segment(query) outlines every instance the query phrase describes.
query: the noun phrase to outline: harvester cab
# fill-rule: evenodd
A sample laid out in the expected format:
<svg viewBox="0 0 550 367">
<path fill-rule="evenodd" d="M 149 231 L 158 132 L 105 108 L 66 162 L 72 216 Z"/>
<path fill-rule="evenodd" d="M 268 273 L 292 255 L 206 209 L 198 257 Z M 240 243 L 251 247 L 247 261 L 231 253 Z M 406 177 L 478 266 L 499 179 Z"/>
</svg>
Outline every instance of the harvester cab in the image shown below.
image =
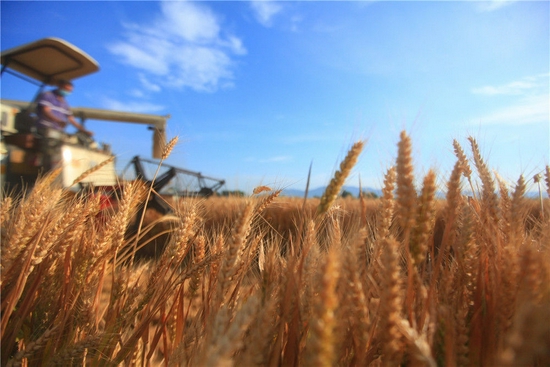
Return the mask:
<svg viewBox="0 0 550 367">
<path fill-rule="evenodd" d="M 1 99 L 1 119 L 2 187 L 32 186 L 38 176 L 43 170 L 43 162 L 47 160 L 49 155 L 59 155 L 63 169 L 60 176 L 64 187 L 71 187 L 75 179 L 94 166 L 107 160 L 113 155 L 108 144 L 99 144 L 88 137 L 81 134 L 70 135 L 53 129 L 47 131 L 45 136 L 39 136 L 34 125 L 36 104 L 36 100 L 46 85 L 55 85 L 61 80 L 72 80 L 99 71 L 99 65 L 94 59 L 78 48 L 63 40 L 55 38 L 47 38 L 1 52 L 2 75 L 9 73 L 19 78 L 38 85 L 38 91 L 32 102 Z M 164 134 L 167 116 L 147 115 L 88 108 L 72 108 L 73 114 L 83 123 L 88 119 L 128 122 L 145 124 L 153 129 L 153 157 L 159 157 L 165 138 Z M 115 186 L 117 182 L 114 159 L 111 162 L 82 180 L 81 185 L 108 186 Z M 49 142 L 46 147 L 40 141 L 46 138 Z"/>
<path fill-rule="evenodd" d="M 35 121 L 36 100 L 46 86 L 55 85 L 62 80 L 73 80 L 90 74 L 99 70 L 99 65 L 94 59 L 72 44 L 57 38 L 46 38 L 1 52 L 1 75 L 8 73 L 38 86 L 38 91 L 32 102 L 1 99 L 1 139 L 0 143 L 1 163 L 1 191 L 28 188 L 32 187 L 38 176 L 44 172 L 43 163 L 54 153 L 62 168 L 60 176 L 63 187 L 72 188 L 76 179 L 91 168 L 114 157 L 109 144 L 99 143 L 87 136 L 79 134 L 70 135 L 56 130 L 47 131 L 47 136 L 36 134 Z M 144 124 L 153 134 L 152 157 L 160 160 L 165 143 L 165 128 L 169 115 L 164 116 L 79 107 L 72 107 L 72 114 L 83 124 L 88 120 L 98 120 Z M 116 171 L 114 158 L 108 163 L 79 181 L 79 186 L 114 188 L 120 183 Z M 171 177 L 167 176 L 163 181 L 167 185 L 171 179 L 186 170 L 172 170 Z M 145 179 L 143 172 L 137 172 L 137 164 L 135 177 Z M 201 187 L 199 191 L 208 192 L 209 187 Z M 43 144 L 43 139 L 48 139 L 48 144 Z"/>
</svg>

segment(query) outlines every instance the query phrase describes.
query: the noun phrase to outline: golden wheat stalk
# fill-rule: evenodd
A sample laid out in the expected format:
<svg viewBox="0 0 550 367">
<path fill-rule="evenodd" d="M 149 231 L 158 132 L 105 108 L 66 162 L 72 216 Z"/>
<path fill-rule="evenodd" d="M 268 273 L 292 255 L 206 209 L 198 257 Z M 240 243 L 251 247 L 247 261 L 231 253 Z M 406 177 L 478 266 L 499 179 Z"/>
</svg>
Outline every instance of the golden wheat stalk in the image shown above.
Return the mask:
<svg viewBox="0 0 550 367">
<path fill-rule="evenodd" d="M 225 308 L 222 310 L 227 312 L 220 312 L 215 321 L 210 340 L 204 346 L 205 348 L 203 354 L 204 361 L 197 364 L 207 367 L 214 367 L 228 365 L 232 365 L 231 358 L 234 353 L 242 347 L 242 338 L 257 312 L 259 303 L 259 298 L 254 296 L 245 300 L 240 308 L 234 317 L 230 317 Z"/>
<path fill-rule="evenodd" d="M 482 200 L 484 203 L 483 207 L 487 210 L 493 221 L 493 223 L 498 224 L 499 212 L 498 198 L 496 193 L 495 184 L 488 167 L 482 158 L 478 144 L 474 138 L 470 136 L 468 139 L 470 141 L 473 154 L 474 161 L 479 174 L 479 176 L 482 182 Z"/>
<path fill-rule="evenodd" d="M 270 187 L 266 186 L 258 186 L 253 189 L 253 195 L 256 195 L 266 191 L 272 191 L 272 189 Z"/>
<path fill-rule="evenodd" d="M 523 243 L 523 224 L 526 208 L 526 200 L 525 195 L 527 188 L 523 175 L 521 175 L 518 180 L 514 191 L 512 195 L 510 207 L 510 213 L 508 222 L 510 229 L 510 245 Z"/>
<path fill-rule="evenodd" d="M 0 205 L 0 227 L 3 227 L 5 223 L 9 220 L 11 212 L 12 205 L 14 201 L 12 197 L 11 196 L 7 196 L 2 199 L 2 203 Z"/>
<path fill-rule="evenodd" d="M 534 181 L 537 185 L 539 193 L 539 199 L 541 211 L 541 215 L 543 219 L 544 217 L 544 203 L 542 193 L 541 183 L 542 179 L 542 174 L 538 173 L 539 174 L 535 174 L 533 178 Z"/>
<path fill-rule="evenodd" d="M 104 161 L 96 165 L 85 171 L 74 180 L 71 186 L 73 186 L 80 182 L 95 172 L 99 171 L 101 169 L 108 164 L 114 161 L 115 158 L 116 157 L 112 156 L 110 157 Z"/>
<path fill-rule="evenodd" d="M 58 326 L 52 326 L 43 333 L 39 338 L 34 341 L 30 342 L 25 345 L 25 349 L 18 351 L 16 355 L 8 361 L 6 367 L 21 366 L 23 360 L 33 356 L 35 354 L 42 350 L 46 346 L 47 342 L 51 339 Z"/>
<path fill-rule="evenodd" d="M 407 242 L 410 231 L 414 223 L 416 207 L 416 190 L 414 185 L 414 181 L 412 157 L 412 146 L 410 137 L 403 130 L 400 135 L 400 140 L 398 144 L 398 154 L 396 163 L 397 183 L 397 216 L 404 235 L 405 242 Z"/>
<path fill-rule="evenodd" d="M 264 197 L 257 205 L 255 211 L 258 214 L 263 212 L 265 208 L 266 208 L 281 194 L 282 190 L 275 190 L 270 194 Z"/>
<path fill-rule="evenodd" d="M 113 254 L 116 255 L 112 266 L 117 266 L 117 253 L 123 243 L 125 234 L 131 219 L 137 210 L 138 206 L 142 203 L 144 198 L 146 189 L 144 183 L 140 181 L 132 181 L 134 182 L 129 182 L 124 185 L 122 197 L 119 204 L 118 209 L 113 218 L 108 222 L 104 237 L 101 242 L 102 243 L 101 248 L 105 248 L 104 254 Z"/>
<path fill-rule="evenodd" d="M 222 266 L 220 270 L 216 295 L 218 302 L 222 302 L 228 289 L 230 282 L 236 271 L 236 265 L 238 264 L 239 256 L 241 249 L 244 245 L 250 231 L 250 226 L 254 211 L 254 205 L 252 201 L 249 201 L 246 205 L 232 229 L 229 245 L 223 260 Z"/>
<path fill-rule="evenodd" d="M 38 196 L 44 193 L 44 191 L 48 192 L 51 186 L 61 173 L 64 167 L 59 167 L 48 172 L 40 179 L 36 183 L 33 191 L 29 197 L 31 199 L 36 196 Z"/>
<path fill-rule="evenodd" d="M 394 192 L 396 177 L 396 172 L 395 167 L 391 166 L 387 171 L 384 177 L 384 186 L 383 186 L 380 211 L 376 225 L 377 239 L 384 239 L 388 237 L 390 233 L 391 220 L 392 220 L 394 208 Z"/>
<path fill-rule="evenodd" d="M 205 238 L 203 235 L 199 235 L 195 242 L 193 263 L 196 265 L 201 263 L 205 259 L 206 253 L 206 249 Z M 190 280 L 188 290 L 188 294 L 191 299 L 195 294 L 199 288 L 202 277 L 204 270 L 201 266 L 190 276 Z"/>
<path fill-rule="evenodd" d="M 411 356 L 413 360 L 410 364 L 415 365 L 415 361 L 419 365 L 429 367 L 436 367 L 437 364 L 432 354 L 431 347 L 428 342 L 427 336 L 424 334 L 420 334 L 413 328 L 409 324 L 406 320 L 401 320 L 397 325 L 402 335 L 404 335 L 406 340 L 412 351 Z"/>
<path fill-rule="evenodd" d="M 177 143 L 180 137 L 176 136 L 170 140 L 164 148 L 163 151 L 161 158 L 162 160 L 166 160 L 171 153 L 173 149 Z"/>
<path fill-rule="evenodd" d="M 345 158 L 340 165 L 340 170 L 337 170 L 334 175 L 321 198 L 317 211 L 317 217 L 319 217 L 326 213 L 332 205 L 335 200 L 352 169 L 355 165 L 359 156 L 363 149 L 364 145 L 364 141 L 359 141 L 352 146 Z"/>
<path fill-rule="evenodd" d="M 355 359 L 360 366 L 365 364 L 365 355 L 369 347 L 369 331 L 372 326 L 369 317 L 371 313 L 368 307 L 368 303 L 361 277 L 368 273 L 361 268 L 365 266 L 363 257 L 361 253 L 364 249 L 366 231 L 362 230 L 355 240 L 351 244 L 351 251 L 345 251 L 342 255 L 344 262 L 342 266 L 342 275 L 341 280 L 345 285 L 345 290 L 342 291 L 343 296 L 342 305 L 346 311 L 347 318 L 349 321 L 352 334 L 355 340 L 354 347 Z"/>
<path fill-rule="evenodd" d="M 133 250 L 130 263 L 133 264 L 138 245 L 139 240 L 143 224 L 148 203 L 152 194 L 157 194 L 153 192 L 154 183 L 159 173 L 162 166 L 163 161 L 168 158 L 180 137 L 176 136 L 171 139 L 165 147 L 164 147 L 160 162 L 159 163 L 151 181 L 150 186 L 145 199 L 145 207 L 144 207 L 140 217 L 134 243 L 133 246 Z"/>
<path fill-rule="evenodd" d="M 399 329 L 401 324 L 402 296 L 401 286 L 402 282 L 401 270 L 399 264 L 398 242 L 393 238 L 389 238 L 383 241 L 383 246 L 382 263 L 384 264 L 383 275 L 383 285 L 381 289 L 380 302 L 380 319 L 379 338 L 382 342 L 383 360 L 384 365 L 389 366 L 394 366 L 400 364 L 403 351 L 403 343 L 402 334 Z"/>
<path fill-rule="evenodd" d="M 416 224 L 412 231 L 410 246 L 410 252 L 415 265 L 420 266 L 424 260 L 428 252 L 428 239 L 433 225 L 435 213 L 435 194 L 436 190 L 435 177 L 435 172 L 430 170 L 424 179 L 423 185 L 417 208 L 416 220 Z"/>
<path fill-rule="evenodd" d="M 243 344 L 246 346 L 255 346 L 251 348 L 246 347 L 236 355 L 234 366 L 268 366 L 269 356 L 271 350 L 270 348 L 272 343 L 271 336 L 274 335 L 279 320 L 277 310 L 279 300 L 275 297 L 268 297 L 259 305 L 260 309 L 250 325 L 248 331 L 244 336 Z"/>
<path fill-rule="evenodd" d="M 550 198 L 550 166 L 547 165 L 545 168 L 545 181 L 547 190 L 547 194 Z"/>
<path fill-rule="evenodd" d="M 457 225 L 459 221 L 459 216 L 463 209 L 462 185 L 461 178 L 464 167 L 459 160 L 457 161 L 454 166 L 447 184 L 447 190 L 444 210 L 442 215 L 445 222 L 445 226 L 442 235 L 441 244 L 437 250 L 444 251 L 448 248 L 454 247 L 457 234 Z M 435 277 L 431 279 L 435 282 Z"/>
<path fill-rule="evenodd" d="M 184 212 L 177 204 L 176 207 L 176 213 L 175 217 L 176 223 L 175 227 L 171 230 L 172 236 L 172 240 L 169 242 L 162 255 L 174 259 L 174 264 L 178 264 L 182 262 L 189 250 L 192 239 L 196 234 L 200 224 L 196 206 L 191 204 L 190 208 Z"/>
<path fill-rule="evenodd" d="M 458 159 L 458 163 L 461 165 L 460 170 L 467 179 L 469 183 L 472 194 L 475 198 L 475 191 L 473 187 L 472 178 L 472 171 L 470 165 L 466 156 L 462 148 L 457 140 L 453 140 L 454 152 Z"/>
<path fill-rule="evenodd" d="M 27 250 L 32 246 L 28 246 L 30 240 L 35 237 L 41 225 L 45 225 L 48 215 L 56 206 L 63 191 L 56 185 L 51 185 L 61 172 L 61 167 L 50 172 L 43 177 L 38 179 L 32 192 L 20 202 L 17 210 L 13 217 L 12 224 L 7 230 L 10 240 L 2 242 L 2 269 L 8 269 L 14 260 L 23 258 L 22 254 L 29 251 Z"/>
<path fill-rule="evenodd" d="M 335 313 L 339 304 L 339 300 L 336 288 L 340 274 L 340 248 L 337 246 L 332 246 L 327 254 L 324 258 L 325 263 L 321 272 L 320 294 L 314 305 L 314 316 L 311 327 L 309 339 L 306 346 L 305 366 L 334 366 L 336 359 L 336 353 L 335 346 L 337 321 L 335 317 Z"/>
</svg>

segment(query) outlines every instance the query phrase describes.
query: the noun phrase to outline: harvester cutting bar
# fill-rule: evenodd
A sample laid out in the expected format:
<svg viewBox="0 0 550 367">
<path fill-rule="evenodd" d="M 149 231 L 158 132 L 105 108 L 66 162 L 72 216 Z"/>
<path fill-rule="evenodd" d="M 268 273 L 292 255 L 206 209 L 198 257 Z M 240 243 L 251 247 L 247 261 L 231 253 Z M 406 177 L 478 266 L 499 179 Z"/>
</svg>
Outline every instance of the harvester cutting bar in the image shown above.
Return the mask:
<svg viewBox="0 0 550 367">
<path fill-rule="evenodd" d="M 157 177 L 153 183 L 153 188 L 156 192 L 160 192 L 173 178 L 180 174 L 197 178 L 199 190 L 198 192 L 191 192 L 189 191 L 179 192 L 178 195 L 185 196 L 202 196 L 207 197 L 213 194 L 225 184 L 225 180 L 202 175 L 201 173 L 184 169 L 166 164 L 162 163 L 162 167 L 169 169 Z M 157 165 L 161 164 L 158 161 L 150 160 L 135 156 L 130 163 L 134 165 L 136 176 L 148 182 L 152 182 L 146 176 L 142 163 L 147 163 Z M 207 181 L 215 182 L 212 184 L 208 186 Z"/>
</svg>

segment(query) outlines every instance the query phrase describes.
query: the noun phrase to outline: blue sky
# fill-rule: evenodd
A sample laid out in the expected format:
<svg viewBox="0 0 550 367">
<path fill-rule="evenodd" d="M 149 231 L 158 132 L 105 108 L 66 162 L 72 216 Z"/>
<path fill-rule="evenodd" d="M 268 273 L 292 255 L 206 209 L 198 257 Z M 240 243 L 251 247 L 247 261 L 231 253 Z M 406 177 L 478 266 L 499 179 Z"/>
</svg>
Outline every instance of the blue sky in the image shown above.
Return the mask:
<svg viewBox="0 0 550 367">
<path fill-rule="evenodd" d="M 168 123 L 168 138 L 178 135 L 180 142 L 167 161 L 171 164 L 227 180 L 227 188 L 248 191 L 259 185 L 305 189 L 309 166 L 312 162 L 311 188 L 326 185 L 352 143 L 363 138 L 369 141 L 347 184 L 357 186 L 360 177 L 363 186 L 381 188 L 384 171 L 394 163 L 400 131 L 406 129 L 413 139 L 415 172 L 419 179 L 431 168 L 436 169 L 442 190 L 455 161 L 452 142 L 456 138 L 470 156 L 467 136 L 476 137 L 488 165 L 513 184 L 522 173 L 529 179 L 549 164 L 550 138 L 550 58 L 549 1 L 471 1 L 279 2 L 73 1 L 45 2 L 1 1 L 1 50 L 46 37 L 59 37 L 76 45 L 100 62 L 100 72 L 75 80 L 75 92 L 68 99 L 72 106 L 107 108 L 125 111 L 172 115 Z M 142 125 L 87 121 L 97 140 L 110 143 L 117 156 L 120 169 L 135 155 L 151 157 L 151 134 Z M 29 100 L 36 90 L 8 75 L 2 78 L 2 98 Z"/>
</svg>

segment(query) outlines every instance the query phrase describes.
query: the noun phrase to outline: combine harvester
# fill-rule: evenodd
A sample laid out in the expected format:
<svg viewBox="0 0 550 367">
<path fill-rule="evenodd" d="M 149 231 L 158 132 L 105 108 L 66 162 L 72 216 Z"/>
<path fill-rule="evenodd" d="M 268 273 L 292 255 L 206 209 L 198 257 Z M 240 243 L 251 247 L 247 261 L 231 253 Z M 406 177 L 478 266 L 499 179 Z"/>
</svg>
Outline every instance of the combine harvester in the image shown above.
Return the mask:
<svg viewBox="0 0 550 367">
<path fill-rule="evenodd" d="M 26 189 L 31 188 L 39 175 L 44 173 L 42 164 L 49 154 L 56 154 L 61 157 L 62 171 L 60 177 L 63 187 L 73 189 L 73 183 L 82 173 L 114 156 L 108 143 L 99 143 L 82 133 L 72 135 L 54 130 L 49 131 L 47 138 L 54 144 L 49 144 L 47 149 L 43 149 L 42 137 L 38 135 L 34 126 L 36 99 L 47 85 L 56 85 L 59 80 L 72 80 L 99 71 L 99 64 L 83 51 L 66 41 L 55 38 L 46 38 L 1 52 L 1 75 L 8 73 L 26 81 L 37 85 L 39 88 L 33 101 L 29 102 L 1 99 L 1 139 L 0 143 L 1 163 L 0 192 Z M 174 196 L 210 196 L 223 186 L 226 181 L 205 176 L 200 173 L 171 166 L 163 165 L 161 173 L 155 180 L 153 187 L 156 193 Z M 77 107 L 72 109 L 73 114 L 83 126 L 87 120 L 97 120 L 143 124 L 153 131 L 153 158 L 160 159 L 165 142 L 165 128 L 169 115 L 165 116 L 124 112 L 90 108 Z M 117 175 L 114 158 L 110 163 L 86 177 L 79 183 L 78 190 L 89 189 L 113 196 L 124 180 Z M 147 176 L 146 165 L 154 164 L 158 167 L 159 162 L 135 156 L 127 166 L 134 168 L 132 179 L 141 179 L 150 183 L 151 178 Z M 171 209 L 157 195 L 153 195 L 149 206 L 166 215 Z"/>
</svg>

